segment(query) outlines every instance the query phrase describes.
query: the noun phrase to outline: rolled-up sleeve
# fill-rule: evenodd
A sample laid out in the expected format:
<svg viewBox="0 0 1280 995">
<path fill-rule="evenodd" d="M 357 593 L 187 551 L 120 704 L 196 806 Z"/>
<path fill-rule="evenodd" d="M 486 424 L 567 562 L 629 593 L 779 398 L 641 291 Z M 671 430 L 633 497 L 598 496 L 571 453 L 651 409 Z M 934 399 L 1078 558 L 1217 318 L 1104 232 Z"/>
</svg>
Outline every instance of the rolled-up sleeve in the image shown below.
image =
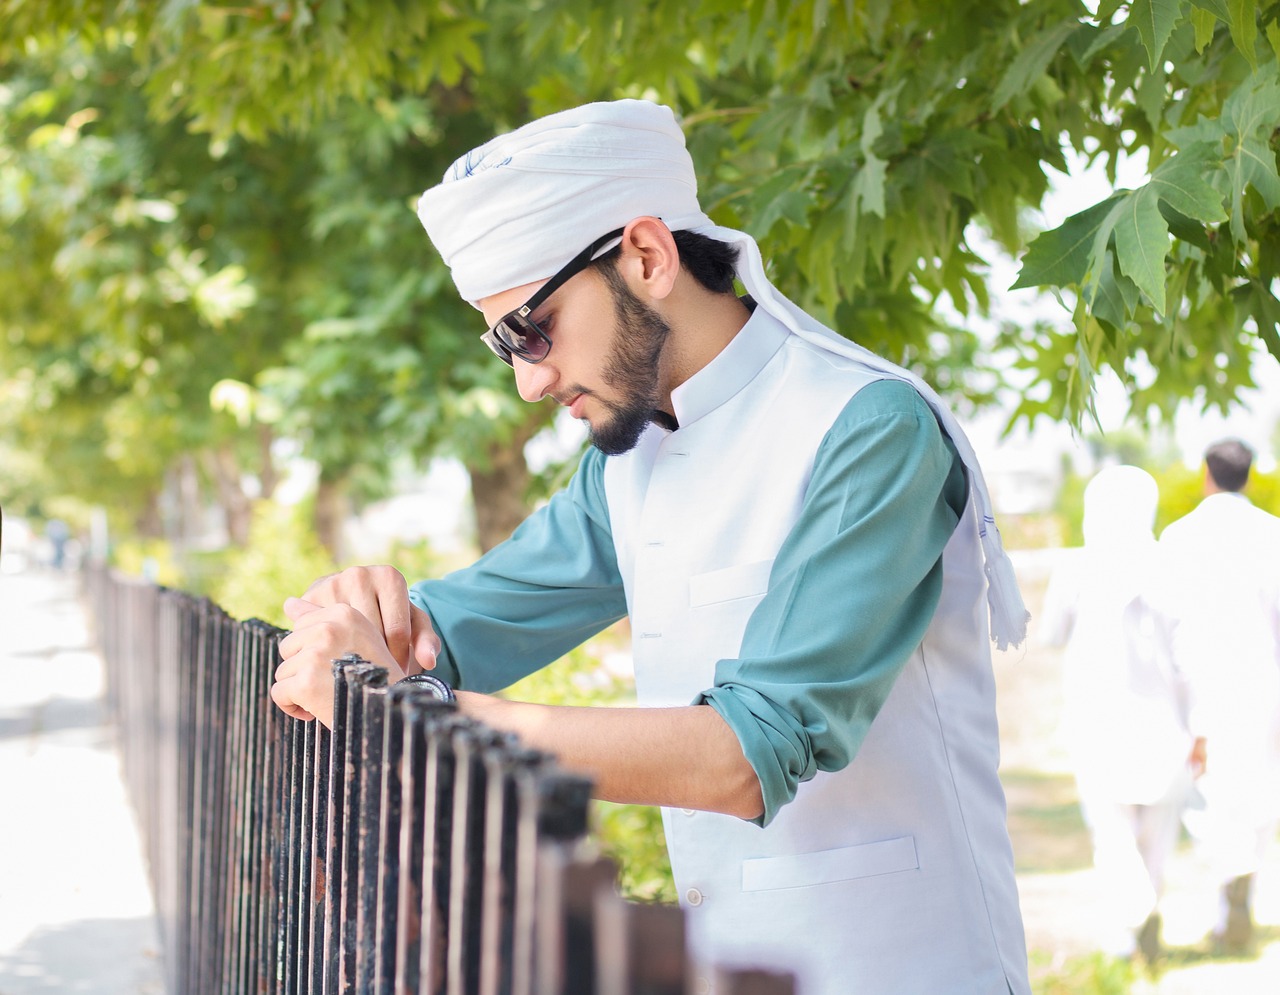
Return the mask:
<svg viewBox="0 0 1280 995">
<path fill-rule="evenodd" d="M 625 597 L 612 539 L 603 482 L 604 455 L 593 448 L 587 450 L 570 484 L 517 528 L 513 535 L 466 568 L 437 579 L 421 581 L 410 588 L 410 600 L 428 613 L 443 644 L 435 672 L 458 688 L 487 692 L 501 690 L 559 657 L 626 614 Z"/>
<path fill-rule="evenodd" d="M 765 812 L 756 822 L 766 825 L 816 771 L 837 771 L 851 762 L 909 656 L 921 642 L 938 603 L 942 584 L 941 555 L 962 514 L 967 494 L 963 466 L 924 400 L 908 384 L 883 380 L 862 389 L 845 408 L 820 445 L 799 519 L 780 549 L 771 572 L 767 592 L 747 623 L 738 657 L 717 662 L 714 685 L 698 698 L 718 711 L 735 732 L 761 783 Z"/>
</svg>

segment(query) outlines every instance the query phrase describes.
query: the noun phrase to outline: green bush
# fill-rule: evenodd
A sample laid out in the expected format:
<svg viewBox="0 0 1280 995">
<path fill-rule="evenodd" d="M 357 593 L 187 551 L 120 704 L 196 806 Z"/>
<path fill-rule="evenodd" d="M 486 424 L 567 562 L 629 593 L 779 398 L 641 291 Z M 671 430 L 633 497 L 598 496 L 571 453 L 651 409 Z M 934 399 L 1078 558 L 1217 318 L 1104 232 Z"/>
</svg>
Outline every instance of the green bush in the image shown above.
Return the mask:
<svg viewBox="0 0 1280 995">
<path fill-rule="evenodd" d="M 596 801 L 594 807 L 593 834 L 602 852 L 618 864 L 620 893 L 631 900 L 676 905 L 677 896 L 669 860 L 660 809 L 653 806 L 627 805 Z"/>
<path fill-rule="evenodd" d="M 126 539 L 116 543 L 111 552 L 111 563 L 114 568 L 124 574 L 135 577 L 143 577 L 163 586 L 184 590 L 188 590 L 186 574 L 175 557 L 171 544 L 162 539 Z"/>
<path fill-rule="evenodd" d="M 304 507 L 284 507 L 268 500 L 255 504 L 247 547 L 228 553 L 221 577 L 212 583 L 211 597 L 232 616 L 239 619 L 258 618 L 286 629 L 290 624 L 281 606 L 286 597 L 300 595 L 316 578 L 335 571 L 335 563 L 312 532 Z"/>
</svg>

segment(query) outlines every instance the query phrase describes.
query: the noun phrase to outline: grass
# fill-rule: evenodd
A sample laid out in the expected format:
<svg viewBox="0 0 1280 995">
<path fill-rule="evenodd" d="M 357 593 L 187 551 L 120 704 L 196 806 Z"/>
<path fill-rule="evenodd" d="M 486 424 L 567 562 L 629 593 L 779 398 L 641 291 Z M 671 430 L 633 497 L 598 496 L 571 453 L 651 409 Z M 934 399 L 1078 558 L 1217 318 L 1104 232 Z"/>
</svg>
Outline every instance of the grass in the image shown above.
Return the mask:
<svg viewBox="0 0 1280 995">
<path fill-rule="evenodd" d="M 1082 870 L 1091 866 L 1091 845 L 1088 832 L 1080 814 L 1074 777 L 1067 775 L 1027 770 L 1010 770 L 1000 772 L 1008 804 L 1008 824 L 1015 855 L 1015 868 L 1018 873 L 1058 872 Z"/>
<path fill-rule="evenodd" d="M 1128 995 L 1132 990 L 1137 974 L 1133 963 L 1098 953 L 1067 957 L 1033 950 L 1029 956 L 1029 969 L 1032 992 L 1036 995 Z"/>
</svg>

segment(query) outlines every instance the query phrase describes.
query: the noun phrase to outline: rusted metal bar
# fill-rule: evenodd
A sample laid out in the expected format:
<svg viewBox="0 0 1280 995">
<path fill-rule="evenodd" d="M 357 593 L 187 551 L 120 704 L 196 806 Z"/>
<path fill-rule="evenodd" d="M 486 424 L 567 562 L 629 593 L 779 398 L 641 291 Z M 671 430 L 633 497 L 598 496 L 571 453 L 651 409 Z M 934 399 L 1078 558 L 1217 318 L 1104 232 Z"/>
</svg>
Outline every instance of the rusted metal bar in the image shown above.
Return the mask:
<svg viewBox="0 0 1280 995">
<path fill-rule="evenodd" d="M 385 669 L 368 665 L 357 673 L 361 726 L 359 763 L 357 777 L 360 787 L 359 812 L 359 830 L 355 876 L 356 896 L 354 943 L 354 975 L 356 995 L 373 995 L 376 962 L 378 893 L 380 877 L 378 865 L 386 825 L 381 821 L 386 715 L 386 694 L 387 674 Z"/>
<path fill-rule="evenodd" d="M 326 933 L 326 895 L 329 878 L 327 856 L 331 809 L 330 805 L 331 783 L 331 732 L 317 721 L 311 724 L 311 736 L 315 775 L 308 803 L 311 813 L 310 847 L 312 855 L 311 869 L 306 882 L 310 909 L 309 935 L 306 944 L 306 968 L 300 977 L 303 993 L 324 991 L 324 940 Z"/>
</svg>

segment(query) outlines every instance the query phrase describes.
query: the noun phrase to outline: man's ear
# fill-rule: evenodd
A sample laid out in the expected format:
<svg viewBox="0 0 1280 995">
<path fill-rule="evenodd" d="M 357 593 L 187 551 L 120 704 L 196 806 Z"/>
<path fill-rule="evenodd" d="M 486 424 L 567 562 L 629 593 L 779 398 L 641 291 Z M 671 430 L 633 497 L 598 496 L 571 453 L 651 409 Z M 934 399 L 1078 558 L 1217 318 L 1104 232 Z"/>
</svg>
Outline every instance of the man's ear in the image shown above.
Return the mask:
<svg viewBox="0 0 1280 995">
<path fill-rule="evenodd" d="M 679 255 L 672 233 L 658 217 L 642 216 L 631 221 L 625 228 L 622 238 L 619 270 L 633 291 L 654 300 L 664 300 L 673 289 L 680 266 Z"/>
</svg>

